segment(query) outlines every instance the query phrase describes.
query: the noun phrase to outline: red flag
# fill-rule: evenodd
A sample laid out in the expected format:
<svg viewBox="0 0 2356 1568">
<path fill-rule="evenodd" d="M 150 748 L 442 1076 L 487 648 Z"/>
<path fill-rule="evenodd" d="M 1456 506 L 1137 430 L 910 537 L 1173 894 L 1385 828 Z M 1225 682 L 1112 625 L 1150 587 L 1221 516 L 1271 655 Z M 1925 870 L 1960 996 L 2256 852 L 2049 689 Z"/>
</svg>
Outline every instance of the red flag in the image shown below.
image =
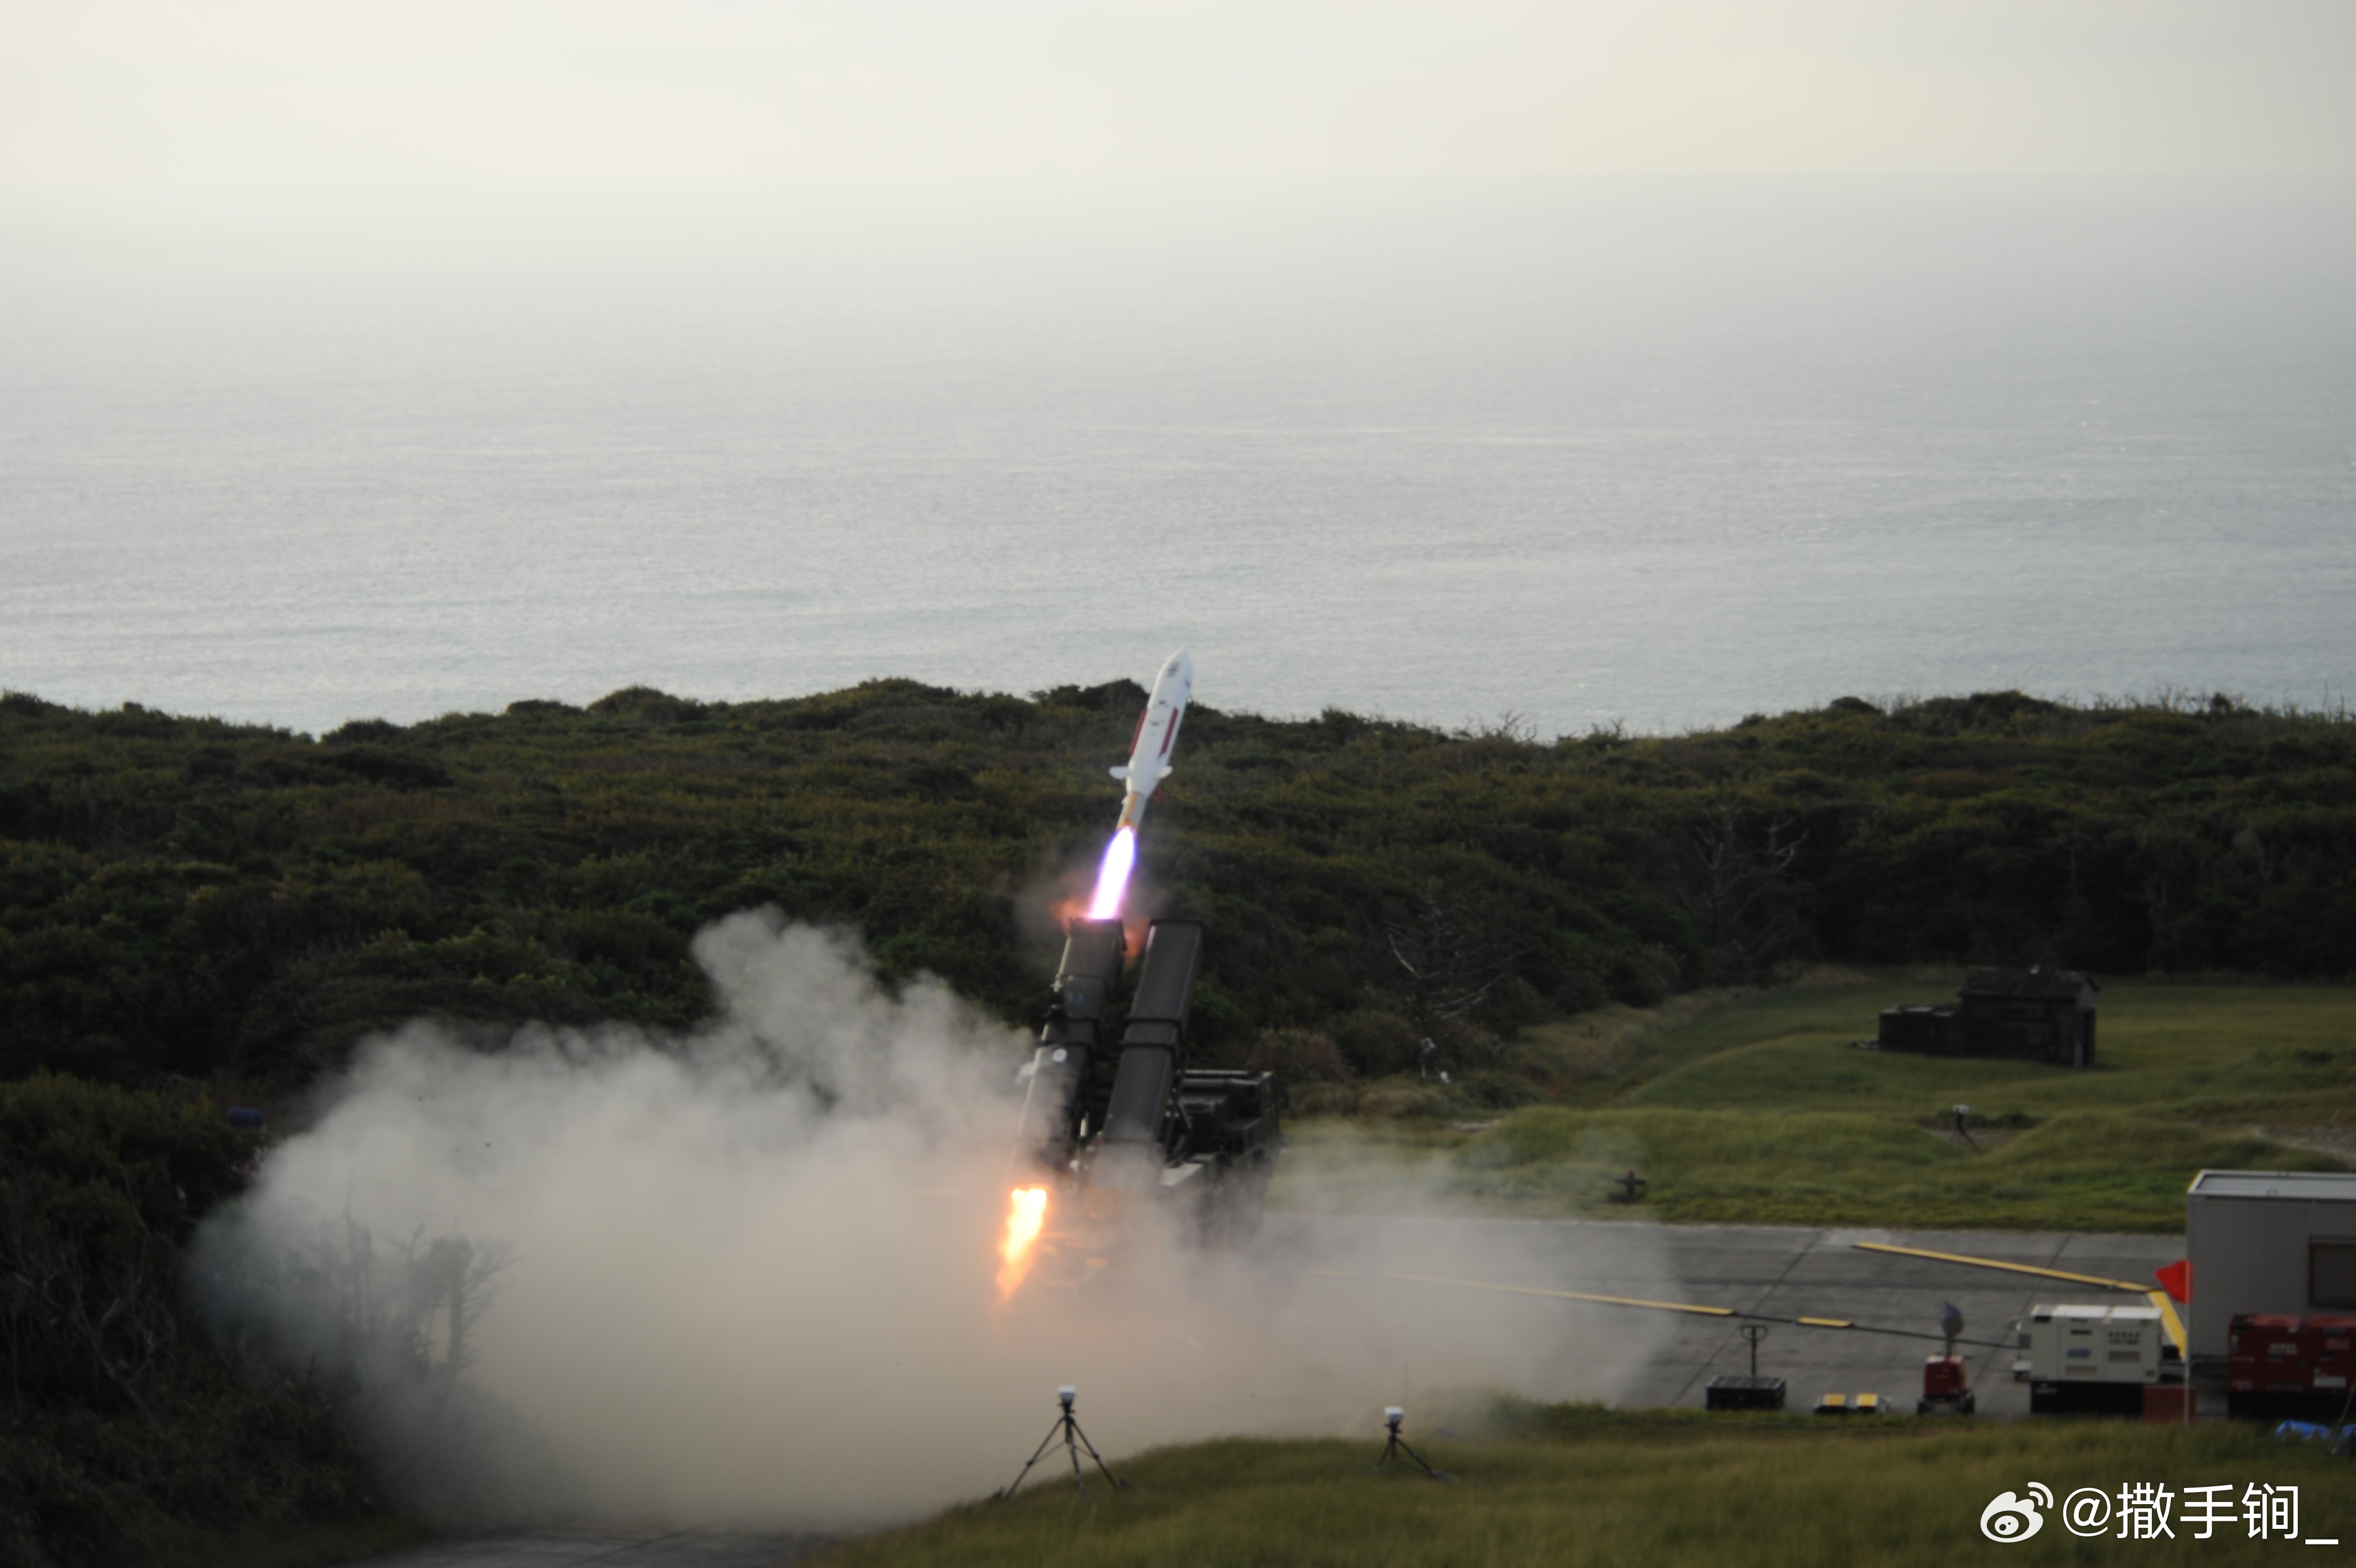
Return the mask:
<svg viewBox="0 0 2356 1568">
<path fill-rule="evenodd" d="M 2189 1260 L 2180 1260 L 2174 1263 L 2154 1271 L 2154 1275 L 2171 1300 L 2180 1305 L 2188 1304 L 2191 1294 L 2191 1266 Z"/>
</svg>

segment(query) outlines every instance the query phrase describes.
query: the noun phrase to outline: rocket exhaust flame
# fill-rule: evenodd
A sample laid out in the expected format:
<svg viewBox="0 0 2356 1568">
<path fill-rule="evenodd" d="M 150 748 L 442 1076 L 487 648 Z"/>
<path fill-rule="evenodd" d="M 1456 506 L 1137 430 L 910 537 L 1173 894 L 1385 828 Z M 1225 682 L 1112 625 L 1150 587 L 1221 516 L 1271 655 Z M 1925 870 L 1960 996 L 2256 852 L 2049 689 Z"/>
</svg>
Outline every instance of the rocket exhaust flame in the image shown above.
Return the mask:
<svg viewBox="0 0 2356 1568">
<path fill-rule="evenodd" d="M 1005 1238 L 1001 1245 L 1002 1264 L 996 1278 L 1001 1300 L 1009 1298 L 1021 1287 L 1033 1260 L 1033 1249 L 1044 1224 L 1048 1195 L 1045 1187 L 1029 1187 L 1012 1190 Z"/>
<path fill-rule="evenodd" d="M 1098 881 L 1088 910 L 1090 919 L 1119 918 L 1136 854 L 1136 836 L 1134 829 L 1124 826 L 1119 830 L 1108 843 L 1101 863 Z"/>
</svg>

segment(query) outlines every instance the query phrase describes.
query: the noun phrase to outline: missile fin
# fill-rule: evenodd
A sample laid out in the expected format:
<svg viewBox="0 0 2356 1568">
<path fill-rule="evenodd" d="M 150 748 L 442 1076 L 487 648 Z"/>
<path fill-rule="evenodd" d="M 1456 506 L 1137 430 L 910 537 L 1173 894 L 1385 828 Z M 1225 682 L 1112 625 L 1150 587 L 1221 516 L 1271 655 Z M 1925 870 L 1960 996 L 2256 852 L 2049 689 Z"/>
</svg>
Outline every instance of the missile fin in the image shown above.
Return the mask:
<svg viewBox="0 0 2356 1568">
<path fill-rule="evenodd" d="M 1108 773 L 1114 779 L 1126 781 L 1129 776 L 1129 768 L 1125 766 L 1117 766 L 1109 768 Z"/>
</svg>

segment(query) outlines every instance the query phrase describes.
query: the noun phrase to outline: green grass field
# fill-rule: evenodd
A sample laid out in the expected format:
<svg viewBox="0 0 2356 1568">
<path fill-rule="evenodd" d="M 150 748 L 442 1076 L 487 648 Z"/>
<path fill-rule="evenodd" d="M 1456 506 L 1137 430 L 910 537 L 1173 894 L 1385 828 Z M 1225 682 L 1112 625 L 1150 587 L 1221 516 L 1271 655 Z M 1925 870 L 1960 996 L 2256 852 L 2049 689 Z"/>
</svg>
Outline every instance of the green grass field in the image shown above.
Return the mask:
<svg viewBox="0 0 2356 1568">
<path fill-rule="evenodd" d="M 1375 1568 L 1612 1564 L 1984 1563 L 1998 1548 L 1977 1527 L 1995 1495 L 2042 1481 L 2059 1501 L 2078 1488 L 2157 1481 L 2180 1497 L 2185 1486 L 2231 1483 L 2235 1498 L 2252 1483 L 2300 1487 L 2302 1533 L 2356 1541 L 2356 1468 L 2309 1444 L 2278 1444 L 2248 1427 L 2149 1428 L 2125 1423 L 1952 1423 L 1883 1417 L 1878 1426 L 1807 1417 L 1704 1419 L 1697 1412 L 1613 1413 L 1575 1407 L 1524 1407 L 1523 1434 L 1500 1441 L 1418 1443 L 1433 1462 L 1462 1477 L 1450 1486 L 1411 1473 L 1371 1471 L 1380 1441 L 1225 1441 L 1147 1454 L 1119 1466 L 1141 1491 L 1076 1498 L 1067 1485 L 1038 1484 L 1007 1504 L 972 1503 L 915 1527 L 849 1543 L 818 1560 L 826 1568 L 1088 1564 Z M 2201 1541 L 2176 1517 L 2174 1540 L 2076 1539 L 2052 1513 L 2018 1555 L 2026 1562 L 2145 1562 L 2164 1552 L 2227 1563 L 2302 1552 L 2296 1544 L 2250 1541 L 2237 1515 Z"/>
<path fill-rule="evenodd" d="M 2095 1069 L 1858 1051 L 1883 1005 L 1952 993 L 1954 979 L 1842 973 L 1784 989 L 1684 999 L 1653 1015 L 1623 1009 L 1529 1032 L 1515 1065 L 1556 1095 L 1483 1126 L 1477 1113 L 1385 1122 L 1312 1120 L 1295 1124 L 1296 1159 L 1275 1190 L 1277 1207 L 1308 1210 L 1361 1208 L 1398 1189 L 1401 1166 L 1421 1165 L 1425 1189 L 1450 1199 L 1537 1213 L 1651 1216 L 1661 1220 L 2127 1230 L 2180 1228 L 2185 1183 L 2201 1167 L 2345 1169 L 2338 1150 L 2356 1149 L 2356 990 L 2339 986 L 2193 985 L 2117 981 L 2104 990 Z M 1650 1183 L 1641 1211 L 1608 1202 L 1608 1178 L 1634 1166 Z M 1971 1106 L 1969 1144 L 1952 1133 L 1952 1106 Z"/>
</svg>

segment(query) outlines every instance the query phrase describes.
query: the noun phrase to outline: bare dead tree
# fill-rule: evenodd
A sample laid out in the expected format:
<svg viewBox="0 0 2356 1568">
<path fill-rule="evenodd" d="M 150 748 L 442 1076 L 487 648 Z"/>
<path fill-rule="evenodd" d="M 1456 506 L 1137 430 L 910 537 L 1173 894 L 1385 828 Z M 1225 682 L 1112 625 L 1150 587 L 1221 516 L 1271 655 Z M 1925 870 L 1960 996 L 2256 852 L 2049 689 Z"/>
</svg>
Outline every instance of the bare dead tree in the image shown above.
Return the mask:
<svg viewBox="0 0 2356 1568">
<path fill-rule="evenodd" d="M 428 1326 L 438 1316 L 446 1329 L 442 1359 L 435 1369 L 444 1379 L 454 1380 L 464 1375 L 475 1360 L 470 1334 L 496 1294 L 495 1280 L 512 1263 L 512 1251 L 502 1244 L 482 1245 L 464 1237 L 444 1237 L 427 1245 L 414 1262 L 418 1287 L 428 1302 L 423 1317 Z"/>
<path fill-rule="evenodd" d="M 472 1332 L 496 1294 L 496 1280 L 512 1262 L 512 1251 L 502 1243 L 483 1243 L 460 1235 L 427 1239 L 421 1230 L 400 1241 L 380 1243 L 371 1231 L 347 1217 L 331 1252 L 343 1333 L 357 1351 L 359 1363 L 376 1368 L 380 1375 L 430 1376 L 455 1382 L 473 1363 Z"/>
<path fill-rule="evenodd" d="M 241 1253 L 230 1265 L 230 1276 L 216 1281 L 216 1296 L 230 1305 L 215 1326 L 241 1350 L 289 1365 L 321 1364 L 363 1403 L 399 1390 L 456 1385 L 475 1361 L 477 1327 L 515 1254 L 507 1245 L 458 1235 L 429 1237 L 421 1230 L 402 1240 L 387 1240 L 348 1214 Z"/>
<path fill-rule="evenodd" d="M 70 1348 L 100 1383 L 112 1388 L 151 1425 L 158 1416 L 140 1385 L 175 1340 L 179 1328 L 153 1258 L 94 1256 L 53 1224 L 11 1203 L 0 1211 L 0 1322 L 6 1322 L 14 1375 L 16 1359 L 28 1348 L 37 1354 Z"/>
<path fill-rule="evenodd" d="M 1697 874 L 1682 892 L 1681 900 L 1706 950 L 1726 967 L 1747 978 L 1760 973 L 1792 945 L 1802 919 L 1789 873 L 1806 837 L 1794 818 L 1772 819 L 1756 826 L 1747 821 L 1740 800 L 1722 796 L 1688 839 L 1688 854 Z"/>
<path fill-rule="evenodd" d="M 1475 901 L 1442 889 L 1436 879 L 1426 879 L 1401 917 L 1385 922 L 1382 946 L 1404 980 L 1401 986 L 1410 1023 L 1427 1032 L 1474 1012 L 1490 998 L 1525 949 L 1502 940 L 1486 911 Z"/>
</svg>

